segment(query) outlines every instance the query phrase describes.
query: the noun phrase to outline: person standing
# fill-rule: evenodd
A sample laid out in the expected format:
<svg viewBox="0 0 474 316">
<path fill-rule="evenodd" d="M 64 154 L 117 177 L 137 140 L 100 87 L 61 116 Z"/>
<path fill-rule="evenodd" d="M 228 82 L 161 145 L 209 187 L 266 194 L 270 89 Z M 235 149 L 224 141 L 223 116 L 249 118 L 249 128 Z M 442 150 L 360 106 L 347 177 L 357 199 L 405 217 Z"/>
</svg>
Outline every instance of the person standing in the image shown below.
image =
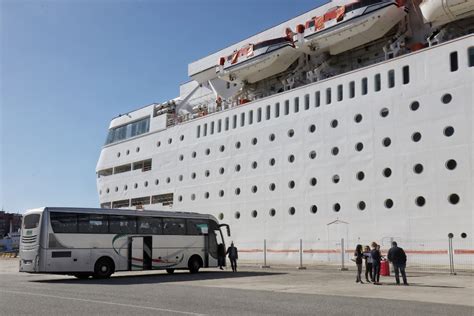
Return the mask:
<svg viewBox="0 0 474 316">
<path fill-rule="evenodd" d="M 407 258 L 405 253 L 403 249 L 399 247 L 398 248 L 397 242 L 393 241 L 392 243 L 392 247 L 389 249 L 387 258 L 393 265 L 395 273 L 396 284 L 398 285 L 400 284 L 400 280 L 399 275 L 401 272 L 402 276 L 404 285 L 408 286 L 410 284 L 408 284 L 405 271 Z"/>
<path fill-rule="evenodd" d="M 380 277 L 380 268 L 381 254 L 379 250 L 378 251 L 378 247 L 377 243 L 373 242 L 372 242 L 371 246 L 372 246 L 371 254 L 372 258 L 372 265 L 373 269 L 374 283 L 372 284 L 381 284 L 379 283 Z"/>
<path fill-rule="evenodd" d="M 357 272 L 356 279 L 356 283 L 360 283 L 363 284 L 363 282 L 361 279 L 362 266 L 363 260 L 362 245 L 358 244 L 356 247 L 356 249 L 354 255 L 354 260 L 357 266 Z"/>
<path fill-rule="evenodd" d="M 231 244 L 229 248 L 227 249 L 226 254 L 228 254 L 229 259 L 231 264 L 232 270 L 233 272 L 237 272 L 237 267 L 238 251 L 233 242 L 231 242 Z"/>
<path fill-rule="evenodd" d="M 374 280 L 372 266 L 372 258 L 370 248 L 368 245 L 364 247 L 364 251 L 363 253 L 365 261 L 365 276 L 367 283 L 374 282 Z M 369 281 L 369 277 L 370 275 L 370 279 Z"/>
<path fill-rule="evenodd" d="M 226 252 L 225 247 L 223 243 L 219 243 L 217 249 L 218 259 L 218 263 L 219 269 L 223 270 L 223 266 L 225 266 L 225 258 Z"/>
</svg>

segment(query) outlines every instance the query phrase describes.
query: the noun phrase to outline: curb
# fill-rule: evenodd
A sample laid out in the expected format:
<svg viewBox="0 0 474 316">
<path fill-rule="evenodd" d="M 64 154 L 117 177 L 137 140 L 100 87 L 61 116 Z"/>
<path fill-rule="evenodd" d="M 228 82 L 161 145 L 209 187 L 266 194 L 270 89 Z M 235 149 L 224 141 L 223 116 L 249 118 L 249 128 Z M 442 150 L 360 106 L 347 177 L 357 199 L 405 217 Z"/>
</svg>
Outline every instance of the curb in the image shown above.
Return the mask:
<svg viewBox="0 0 474 316">
<path fill-rule="evenodd" d="M 9 252 L 11 253 L 0 253 L 0 258 L 16 258 L 18 257 L 18 253 L 14 252 Z"/>
</svg>

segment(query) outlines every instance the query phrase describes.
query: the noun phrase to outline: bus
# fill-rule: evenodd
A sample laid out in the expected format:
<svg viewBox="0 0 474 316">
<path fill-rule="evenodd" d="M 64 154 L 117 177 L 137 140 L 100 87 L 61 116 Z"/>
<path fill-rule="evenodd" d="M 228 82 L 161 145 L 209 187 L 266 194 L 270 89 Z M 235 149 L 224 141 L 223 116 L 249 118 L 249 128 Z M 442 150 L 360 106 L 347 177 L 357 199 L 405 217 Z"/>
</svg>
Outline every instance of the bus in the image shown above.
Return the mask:
<svg viewBox="0 0 474 316">
<path fill-rule="evenodd" d="M 109 278 L 115 271 L 130 271 L 163 269 L 172 274 L 177 269 L 188 269 L 192 273 L 197 273 L 200 268 L 218 267 L 218 244 L 225 248 L 224 237 L 220 228 L 225 227 L 229 237 L 230 231 L 228 224 L 219 224 L 216 218 L 212 215 L 184 212 L 75 208 L 45 207 L 29 210 L 23 215 L 20 246 L 20 272 L 39 273 L 49 273 L 73 275 L 78 278 L 85 279 L 91 276 L 95 278 Z"/>
</svg>

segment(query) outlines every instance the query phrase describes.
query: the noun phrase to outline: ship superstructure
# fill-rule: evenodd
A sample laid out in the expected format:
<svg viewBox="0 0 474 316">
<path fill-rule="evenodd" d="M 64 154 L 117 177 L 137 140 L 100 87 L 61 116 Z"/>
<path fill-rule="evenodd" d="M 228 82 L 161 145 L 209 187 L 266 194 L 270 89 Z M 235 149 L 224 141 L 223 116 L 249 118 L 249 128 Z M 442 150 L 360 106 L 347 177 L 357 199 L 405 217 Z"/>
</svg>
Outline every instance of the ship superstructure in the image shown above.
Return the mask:
<svg viewBox="0 0 474 316">
<path fill-rule="evenodd" d="M 303 239 L 311 260 L 322 260 L 329 257 L 336 243 L 344 238 L 349 246 L 372 241 L 405 240 L 416 253 L 431 252 L 444 247 L 449 232 L 461 239 L 472 266 L 472 216 L 474 44 L 474 0 L 389 1 L 362 0 L 357 2 L 333 1 L 190 64 L 188 70 L 191 81 L 180 86 L 180 97 L 158 104 L 152 104 L 113 119 L 97 166 L 98 186 L 101 207 L 184 210 L 211 213 L 231 224 L 234 241 L 239 244 L 248 258 L 256 256 L 264 240 L 270 240 L 281 261 L 297 261 L 296 244 Z"/>
</svg>

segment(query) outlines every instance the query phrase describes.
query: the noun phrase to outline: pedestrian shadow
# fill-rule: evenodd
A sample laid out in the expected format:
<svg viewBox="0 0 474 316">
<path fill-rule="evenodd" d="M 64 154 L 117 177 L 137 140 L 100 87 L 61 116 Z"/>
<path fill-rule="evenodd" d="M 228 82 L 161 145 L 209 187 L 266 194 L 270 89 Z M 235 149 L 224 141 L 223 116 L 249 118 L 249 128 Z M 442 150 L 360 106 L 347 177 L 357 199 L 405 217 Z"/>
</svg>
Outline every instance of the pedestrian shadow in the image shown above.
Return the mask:
<svg viewBox="0 0 474 316">
<path fill-rule="evenodd" d="M 89 284 L 112 285 L 143 284 L 174 283 L 196 281 L 227 279 L 264 276 L 283 275 L 287 273 L 279 272 L 239 272 L 235 273 L 228 271 L 205 271 L 194 274 L 192 274 L 186 271 L 177 271 L 173 274 L 169 274 L 161 272 L 141 274 L 131 274 L 123 275 L 117 274 L 108 279 L 96 279 L 92 278 L 86 279 L 77 279 L 73 277 L 66 277 L 62 279 L 32 280 L 29 282 L 57 284 Z"/>
</svg>

